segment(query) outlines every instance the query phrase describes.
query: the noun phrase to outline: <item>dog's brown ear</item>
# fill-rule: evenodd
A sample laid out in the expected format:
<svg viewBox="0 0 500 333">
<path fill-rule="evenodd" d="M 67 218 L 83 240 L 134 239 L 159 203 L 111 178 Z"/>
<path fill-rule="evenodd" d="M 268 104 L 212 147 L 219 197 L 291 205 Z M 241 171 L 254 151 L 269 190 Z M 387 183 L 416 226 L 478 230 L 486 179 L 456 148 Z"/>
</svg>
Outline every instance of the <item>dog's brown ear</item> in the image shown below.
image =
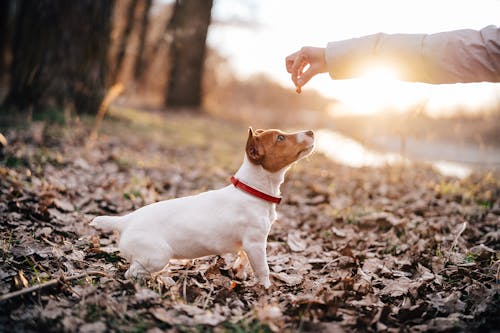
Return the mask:
<svg viewBox="0 0 500 333">
<path fill-rule="evenodd" d="M 262 161 L 264 156 L 264 153 L 262 144 L 260 143 L 260 139 L 256 136 L 252 128 L 253 127 L 249 127 L 248 137 L 246 147 L 246 153 L 250 161 L 255 164 L 261 164 Z"/>
</svg>

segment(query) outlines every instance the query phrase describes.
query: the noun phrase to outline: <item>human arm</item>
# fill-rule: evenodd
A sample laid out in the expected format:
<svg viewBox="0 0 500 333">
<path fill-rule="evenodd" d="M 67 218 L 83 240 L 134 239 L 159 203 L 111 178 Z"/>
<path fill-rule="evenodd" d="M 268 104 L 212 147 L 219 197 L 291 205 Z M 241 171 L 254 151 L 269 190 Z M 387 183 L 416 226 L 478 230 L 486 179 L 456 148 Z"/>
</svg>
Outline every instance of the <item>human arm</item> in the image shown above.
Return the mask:
<svg viewBox="0 0 500 333">
<path fill-rule="evenodd" d="M 432 34 L 377 34 L 349 40 L 329 43 L 325 51 L 325 59 L 329 74 L 336 79 L 342 79 L 351 78 L 362 74 L 367 68 L 379 65 L 390 66 L 398 70 L 400 80 L 440 84 L 444 83 L 475 82 L 487 81 L 492 82 L 500 82 L 500 29 L 494 26 L 489 26 L 478 31 L 466 29 Z"/>
<path fill-rule="evenodd" d="M 478 31 L 470 30 L 460 30 L 431 34 L 385 34 L 381 33 L 348 40 L 329 43 L 326 48 L 320 48 L 304 47 L 286 58 L 287 71 L 292 74 L 292 80 L 297 87 L 301 87 L 318 73 L 329 72 L 333 79 L 346 79 L 359 76 L 374 66 L 388 66 L 398 71 L 400 80 L 417 82 L 436 83 L 478 82 L 483 81 L 500 82 L 500 29 L 494 26 L 489 26 Z M 308 63 L 310 67 L 304 71 Z"/>
</svg>

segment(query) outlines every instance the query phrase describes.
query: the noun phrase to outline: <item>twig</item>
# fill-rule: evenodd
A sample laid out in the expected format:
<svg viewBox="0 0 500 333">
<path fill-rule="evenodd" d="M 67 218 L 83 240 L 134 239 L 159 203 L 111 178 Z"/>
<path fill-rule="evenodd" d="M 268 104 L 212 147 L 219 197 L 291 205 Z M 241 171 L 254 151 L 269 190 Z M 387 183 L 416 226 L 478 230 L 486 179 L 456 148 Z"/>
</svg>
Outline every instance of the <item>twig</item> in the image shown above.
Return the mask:
<svg viewBox="0 0 500 333">
<path fill-rule="evenodd" d="M 203 310 L 207 310 L 206 309 L 211 298 L 212 292 L 213 294 L 214 289 L 215 288 L 211 287 L 210 288 L 208 295 L 207 295 L 203 305 Z"/>
<path fill-rule="evenodd" d="M 124 89 L 123 85 L 121 83 L 117 83 L 110 88 L 105 97 L 101 103 L 89 138 L 86 145 L 86 149 L 90 149 L 94 144 L 97 138 L 99 129 L 102 121 L 107 110 L 112 101 L 118 97 L 122 93 Z"/>
<path fill-rule="evenodd" d="M 183 294 L 184 302 L 188 303 L 187 302 L 187 275 L 185 275 L 183 281 Z"/>
<path fill-rule="evenodd" d="M 324 265 L 319 272 L 319 273 L 323 273 L 327 268 L 336 262 L 340 260 L 340 257 L 338 257 L 329 262 Z"/>
<path fill-rule="evenodd" d="M 451 253 L 455 247 L 457 245 L 458 239 L 465 230 L 467 226 L 467 222 L 464 222 L 461 228 L 455 237 L 455 238 L 451 246 L 449 251 L 450 253 L 448 256 L 448 260 Z"/>
<path fill-rule="evenodd" d="M 12 292 L 0 295 L 0 302 L 29 293 L 36 291 L 62 283 L 69 282 L 67 281 L 77 280 L 89 276 L 93 276 L 98 275 L 103 276 L 107 276 L 107 274 L 103 272 L 97 271 L 92 271 L 69 277 L 65 277 L 62 275 L 56 279 L 52 279 L 44 283 Z"/>
<path fill-rule="evenodd" d="M 500 263 L 497 267 L 497 270 L 495 278 L 496 278 L 496 284 L 500 284 Z M 500 260 L 495 261 L 492 265 L 493 265 L 498 262 L 499 264 L 500 262 Z"/>
</svg>

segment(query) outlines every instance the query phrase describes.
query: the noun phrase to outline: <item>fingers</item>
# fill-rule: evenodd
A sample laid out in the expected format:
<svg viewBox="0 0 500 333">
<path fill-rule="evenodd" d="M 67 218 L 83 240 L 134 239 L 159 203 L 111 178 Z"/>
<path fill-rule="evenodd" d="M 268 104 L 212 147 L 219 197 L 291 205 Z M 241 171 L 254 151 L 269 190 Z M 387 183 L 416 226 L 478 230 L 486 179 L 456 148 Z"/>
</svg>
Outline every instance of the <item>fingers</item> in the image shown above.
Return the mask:
<svg viewBox="0 0 500 333">
<path fill-rule="evenodd" d="M 291 74 L 291 79 L 297 88 L 297 92 L 299 92 L 301 87 L 311 80 L 316 74 L 326 72 L 327 68 L 325 61 L 325 55 L 324 57 L 325 50 L 324 48 L 310 47 L 303 47 L 301 50 L 290 55 L 286 59 L 286 66 L 287 72 Z"/>
<path fill-rule="evenodd" d="M 309 63 L 305 55 L 302 51 L 299 51 L 296 57 L 295 57 L 291 67 L 291 76 L 293 83 L 297 86 L 301 86 L 304 84 L 300 83 L 299 83 L 301 75 L 303 70 Z"/>
<path fill-rule="evenodd" d="M 291 73 L 292 71 L 292 67 L 295 59 L 299 53 L 301 51 L 297 52 L 296 52 L 286 57 L 286 61 L 285 59 L 286 65 L 286 69 L 288 73 Z"/>
<path fill-rule="evenodd" d="M 298 80 L 299 85 L 302 86 L 309 82 L 310 79 L 317 74 L 317 71 L 315 70 L 315 66 L 311 65 L 309 68 L 301 73 L 300 77 Z"/>
</svg>

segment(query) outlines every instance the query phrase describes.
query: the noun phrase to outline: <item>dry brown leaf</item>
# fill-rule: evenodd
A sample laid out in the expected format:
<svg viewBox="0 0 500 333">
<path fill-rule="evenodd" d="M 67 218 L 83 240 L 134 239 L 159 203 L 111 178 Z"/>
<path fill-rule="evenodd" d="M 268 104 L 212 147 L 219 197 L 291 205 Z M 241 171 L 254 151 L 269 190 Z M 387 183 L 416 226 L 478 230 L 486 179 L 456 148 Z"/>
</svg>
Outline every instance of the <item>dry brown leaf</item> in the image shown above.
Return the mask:
<svg viewBox="0 0 500 333">
<path fill-rule="evenodd" d="M 57 199 L 56 197 L 53 202 L 56 207 L 60 210 L 64 212 L 72 212 L 75 210 L 73 204 L 66 200 L 62 199 Z"/>
<path fill-rule="evenodd" d="M 399 277 L 398 279 L 392 280 L 385 279 L 385 287 L 380 291 L 381 295 L 392 297 L 399 297 L 404 295 L 407 294 L 412 284 L 412 280 L 406 277 Z"/>
<path fill-rule="evenodd" d="M 307 245 L 306 241 L 301 238 L 299 233 L 294 231 L 292 231 L 288 233 L 287 242 L 288 245 L 292 251 L 296 252 L 300 252 L 305 250 Z"/>
<path fill-rule="evenodd" d="M 281 273 L 272 273 L 271 275 L 279 280 L 284 282 L 289 286 L 295 286 L 301 284 L 305 278 L 301 275 L 297 274 L 288 274 L 284 272 L 279 272 Z"/>
</svg>

